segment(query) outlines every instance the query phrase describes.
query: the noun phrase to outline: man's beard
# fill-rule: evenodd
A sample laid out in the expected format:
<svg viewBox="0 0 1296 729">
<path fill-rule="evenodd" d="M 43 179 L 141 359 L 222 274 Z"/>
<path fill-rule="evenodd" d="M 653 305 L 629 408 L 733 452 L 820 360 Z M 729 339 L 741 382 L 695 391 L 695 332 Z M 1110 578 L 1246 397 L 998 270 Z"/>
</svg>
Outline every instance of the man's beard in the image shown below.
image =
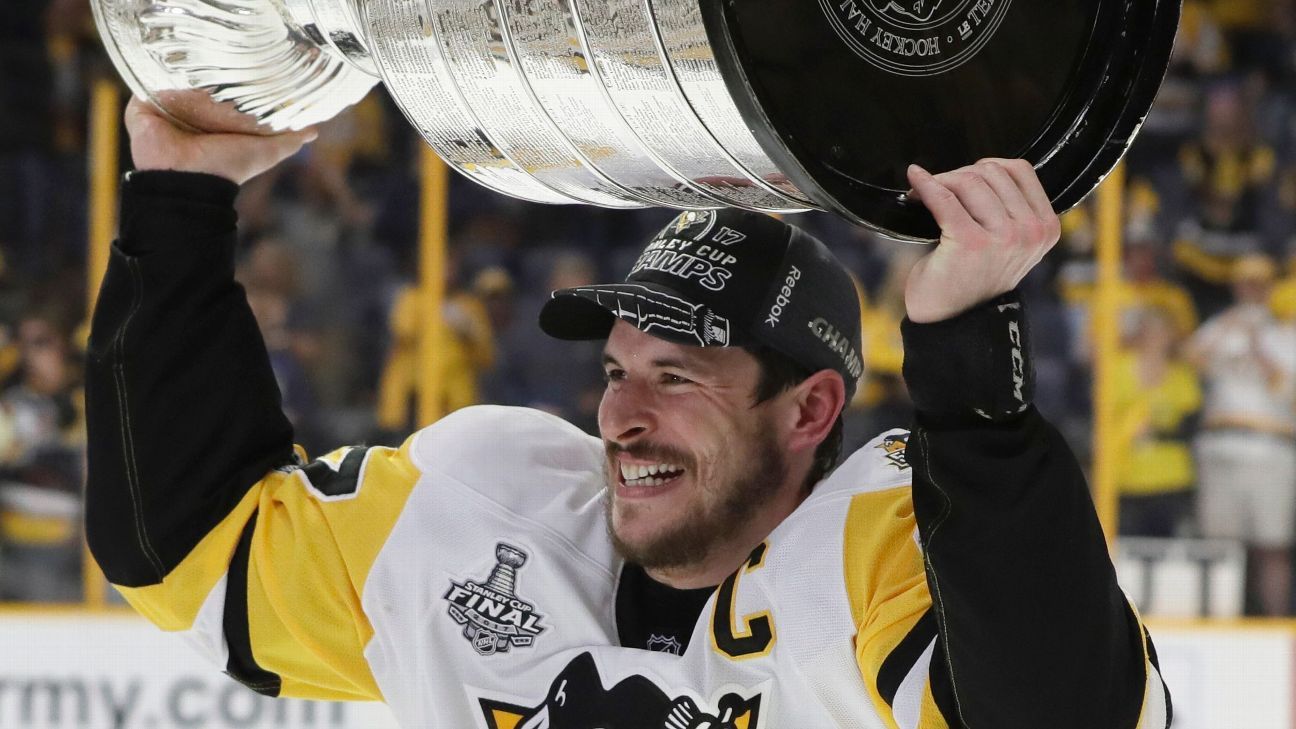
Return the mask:
<svg viewBox="0 0 1296 729">
<path fill-rule="evenodd" d="M 616 473 L 609 473 L 609 486 L 605 495 L 605 514 L 608 533 L 617 552 L 627 561 L 648 569 L 670 569 L 702 564 L 716 546 L 732 539 L 749 523 L 753 515 L 776 497 L 786 476 L 786 459 L 770 425 L 762 421 L 757 432 L 748 442 L 750 448 L 748 466 L 726 483 L 702 485 L 694 465 L 690 463 L 687 473 L 694 481 L 694 488 L 719 491 L 720 499 L 705 510 L 691 512 L 642 543 L 629 544 L 616 533 L 614 522 Z M 640 449 L 632 447 L 624 450 L 638 457 L 659 459 L 663 462 L 688 463 L 687 457 L 675 451 L 650 447 Z M 623 449 L 608 446 L 609 454 Z M 609 468 L 616 468 L 614 460 L 609 458 Z"/>
</svg>

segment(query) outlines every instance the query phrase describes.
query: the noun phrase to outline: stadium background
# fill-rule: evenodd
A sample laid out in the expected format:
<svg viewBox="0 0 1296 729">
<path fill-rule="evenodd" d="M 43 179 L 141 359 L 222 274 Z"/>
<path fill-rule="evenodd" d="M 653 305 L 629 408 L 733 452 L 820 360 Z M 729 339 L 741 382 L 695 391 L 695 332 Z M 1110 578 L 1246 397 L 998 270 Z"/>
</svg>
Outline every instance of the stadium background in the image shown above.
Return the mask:
<svg viewBox="0 0 1296 729">
<path fill-rule="evenodd" d="M 1296 6 L 1291 0 L 1187 0 L 1175 59 L 1153 113 L 1123 167 L 1082 207 L 1064 216 L 1064 241 L 1024 285 L 1032 307 L 1040 409 L 1061 426 L 1090 472 L 1126 589 L 1150 617 L 1175 699 L 1178 729 L 1296 728 L 1296 623 L 1290 591 L 1277 608 L 1261 599 L 1274 577 L 1248 570 L 1245 543 L 1199 539 L 1193 464 L 1173 455 L 1190 453 L 1211 374 L 1191 369 L 1179 352 L 1202 323 L 1231 306 L 1238 273 L 1273 279 L 1267 301 L 1280 326 L 1296 326 Z M 480 402 L 542 407 L 593 431 L 601 381 L 597 347 L 549 341 L 535 327 L 536 313 L 548 290 L 622 276 L 645 238 L 671 216 L 666 211 L 616 212 L 586 207 L 546 207 L 505 199 L 445 172 L 379 88 L 366 101 L 325 125 L 315 145 L 244 188 L 239 201 L 243 250 L 239 273 L 263 330 L 298 438 L 313 454 L 347 442 L 391 442 L 449 410 Z M 87 4 L 80 0 L 8 0 L 0 10 L 0 727 L 388 727 L 382 707 L 320 707 L 262 700 L 206 667 L 121 607 L 85 555 L 79 521 L 85 446 L 80 368 L 88 308 L 115 224 L 116 182 L 130 160 L 120 120 L 126 93 L 101 50 Z M 863 296 L 867 379 L 848 415 L 847 448 L 907 419 L 898 333 L 905 273 L 922 249 L 882 239 L 823 214 L 795 217 L 831 245 L 857 276 Z M 1159 367 L 1176 374 L 1166 387 L 1139 387 L 1139 367 Z M 1159 461 L 1143 448 L 1151 439 L 1171 450 Z"/>
</svg>

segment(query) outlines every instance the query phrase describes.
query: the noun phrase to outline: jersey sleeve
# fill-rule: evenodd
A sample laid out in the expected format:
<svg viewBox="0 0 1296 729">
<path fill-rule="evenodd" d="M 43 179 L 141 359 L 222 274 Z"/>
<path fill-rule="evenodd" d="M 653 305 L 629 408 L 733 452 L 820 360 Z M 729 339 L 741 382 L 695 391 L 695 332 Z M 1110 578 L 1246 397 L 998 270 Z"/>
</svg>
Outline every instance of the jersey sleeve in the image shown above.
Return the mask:
<svg viewBox="0 0 1296 729">
<path fill-rule="evenodd" d="M 997 516 L 1001 504 L 977 502 L 976 495 L 958 494 L 959 483 L 979 482 L 981 495 L 1012 482 L 1012 464 L 978 464 L 988 476 L 980 480 L 942 471 L 940 483 L 952 496 L 936 510 L 937 529 L 928 516 L 923 489 L 935 489 L 929 465 L 913 467 L 914 485 L 888 486 L 853 496 L 844 530 L 845 581 L 856 631 L 856 659 L 875 707 L 893 729 L 957 729 L 983 726 L 1120 727 L 1131 729 L 1163 729 L 1169 725 L 1169 694 L 1160 677 L 1155 649 L 1133 608 L 1114 584 L 1106 585 L 1102 562 L 1086 566 L 1071 557 L 1083 557 L 1082 540 L 1054 530 L 1085 531 L 1067 523 L 1072 502 L 1044 487 L 1035 506 L 1022 492 L 1004 495 L 1015 507 Z M 933 435 L 921 428 L 908 437 L 907 458 L 930 459 Z M 1034 507 L 1042 529 L 1013 524 L 1013 519 L 1029 516 Z M 1066 477 L 1065 459 L 1050 476 L 1055 484 Z M 949 459 L 967 468 L 967 453 Z M 1070 485 L 1084 487 L 1077 470 Z M 953 522 L 961 533 L 941 531 Z M 976 442 L 965 442 L 958 448 L 975 448 Z"/>
<path fill-rule="evenodd" d="M 931 602 L 923 570 L 923 558 L 916 541 L 916 528 L 908 485 L 854 496 L 848 511 L 844 535 L 845 582 L 856 632 L 856 659 L 876 709 L 896 727 L 947 727 L 931 692 L 927 676 L 936 642 Z"/>
<path fill-rule="evenodd" d="M 1162 683 L 1151 638 L 1118 585 L 1080 466 L 1059 434 L 1033 408 L 1014 422 L 961 428 L 917 426 L 908 449 L 914 464 L 913 500 L 931 606 L 919 614 L 909 613 L 914 625 L 880 667 L 902 667 L 924 642 L 926 650 L 905 674 L 910 686 L 923 683 L 922 707 L 927 715 L 936 712 L 951 727 L 1005 726 L 1104 727 L 1131 729 L 1162 729 L 1169 726 L 1169 694 Z M 879 683 L 894 684 L 899 673 L 880 670 Z"/>
<path fill-rule="evenodd" d="M 344 448 L 308 465 L 296 455 L 266 350 L 241 288 L 234 282 L 234 185 L 215 177 L 179 173 L 143 173 L 124 185 L 121 238 L 114 248 L 93 319 L 87 367 L 88 451 L 87 540 L 102 570 L 130 604 L 164 630 L 181 633 L 233 677 L 265 695 L 338 700 L 377 700 L 383 698 L 363 654 L 374 632 L 361 604 L 367 574 L 419 475 L 404 448 Z"/>
<path fill-rule="evenodd" d="M 1082 470 L 1061 435 L 1032 407 L 992 407 L 1012 400 L 1013 387 L 1022 388 L 1021 352 L 1005 352 L 1001 359 L 976 336 L 1003 326 L 1001 307 L 982 333 L 976 321 L 954 322 L 962 331 L 906 326 L 907 378 L 919 407 L 905 453 L 913 475 L 910 493 L 882 491 L 857 497 L 847 524 L 847 542 L 858 550 L 853 576 L 849 549 L 847 567 L 857 625 L 857 658 L 881 711 L 896 729 L 1015 727 L 1166 729 L 1170 716 L 1169 694 L 1161 681 L 1151 638 L 1119 587 Z M 985 407 L 963 408 L 959 392 L 976 394 L 999 365 L 1010 395 L 1000 400 L 991 391 L 979 400 Z M 956 378 L 984 378 L 960 390 Z M 877 528 L 877 514 L 887 515 L 888 528 Z"/>
</svg>

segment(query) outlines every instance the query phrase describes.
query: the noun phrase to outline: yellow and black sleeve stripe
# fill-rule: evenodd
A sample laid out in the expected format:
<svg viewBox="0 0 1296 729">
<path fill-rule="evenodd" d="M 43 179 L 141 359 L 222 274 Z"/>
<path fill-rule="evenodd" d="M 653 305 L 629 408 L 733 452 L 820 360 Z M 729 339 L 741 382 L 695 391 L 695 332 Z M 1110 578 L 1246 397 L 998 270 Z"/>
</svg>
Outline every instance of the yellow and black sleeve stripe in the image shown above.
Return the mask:
<svg viewBox="0 0 1296 729">
<path fill-rule="evenodd" d="M 848 511 L 844 535 L 845 582 L 856 630 L 856 660 L 878 713 L 888 722 L 889 729 L 942 729 L 948 725 L 940 683 L 927 681 L 927 666 L 933 663 L 931 650 L 936 640 L 935 617 L 924 574 L 923 557 L 914 538 L 916 526 L 909 486 L 854 496 Z"/>
</svg>

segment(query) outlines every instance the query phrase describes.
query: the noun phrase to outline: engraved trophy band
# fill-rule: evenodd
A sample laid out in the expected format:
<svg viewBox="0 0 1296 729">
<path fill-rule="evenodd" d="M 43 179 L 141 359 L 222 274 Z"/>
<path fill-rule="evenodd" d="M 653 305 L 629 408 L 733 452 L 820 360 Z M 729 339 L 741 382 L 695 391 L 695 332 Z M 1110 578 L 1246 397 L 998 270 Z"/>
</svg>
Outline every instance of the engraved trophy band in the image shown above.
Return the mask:
<svg viewBox="0 0 1296 729">
<path fill-rule="evenodd" d="M 1032 161 L 1059 212 L 1076 204 L 1117 164 L 1145 117 L 1167 68 L 1181 0 L 660 0 L 92 0 L 96 21 L 115 66 L 134 92 L 186 125 L 211 131 L 279 132 L 323 122 L 356 102 L 380 81 L 427 143 L 456 171 L 500 193 L 532 201 L 627 208 L 657 206 L 688 210 L 729 206 L 774 213 L 823 208 L 895 238 L 930 241 L 939 233 L 926 210 L 906 196 L 905 168 L 914 161 L 938 172 L 989 157 L 1023 157 Z"/>
</svg>

